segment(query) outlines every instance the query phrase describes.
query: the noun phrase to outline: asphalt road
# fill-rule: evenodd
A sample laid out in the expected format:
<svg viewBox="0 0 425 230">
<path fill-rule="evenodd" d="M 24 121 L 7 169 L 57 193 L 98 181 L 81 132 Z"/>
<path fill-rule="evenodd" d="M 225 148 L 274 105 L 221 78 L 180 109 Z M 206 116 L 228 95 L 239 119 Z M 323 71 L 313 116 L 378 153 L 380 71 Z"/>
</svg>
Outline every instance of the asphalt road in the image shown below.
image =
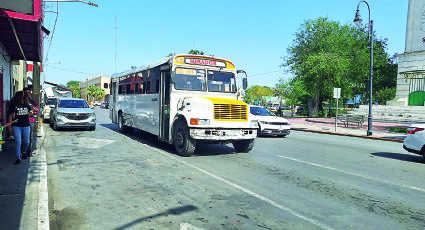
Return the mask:
<svg viewBox="0 0 425 230">
<path fill-rule="evenodd" d="M 178 157 L 171 146 L 158 141 L 155 136 L 139 131 L 125 135 L 118 133 L 116 125 L 110 123 L 107 110 L 96 108 L 98 126 L 96 131 L 76 130 L 53 131 L 46 125 L 46 135 L 45 146 L 48 158 L 49 204 L 51 229 L 421 229 L 425 228 L 425 165 L 422 157 L 405 152 L 400 143 L 295 131 L 285 138 L 257 138 L 254 149 L 249 153 L 236 154 L 230 145 L 205 145 L 198 148 L 195 156 L 188 158 Z"/>
</svg>

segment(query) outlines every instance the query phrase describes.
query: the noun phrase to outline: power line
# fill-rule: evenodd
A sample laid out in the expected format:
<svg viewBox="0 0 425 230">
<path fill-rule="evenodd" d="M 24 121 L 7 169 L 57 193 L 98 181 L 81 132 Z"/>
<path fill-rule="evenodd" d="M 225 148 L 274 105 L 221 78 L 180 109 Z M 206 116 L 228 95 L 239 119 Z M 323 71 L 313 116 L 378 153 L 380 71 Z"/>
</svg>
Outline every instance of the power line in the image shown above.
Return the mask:
<svg viewBox="0 0 425 230">
<path fill-rule="evenodd" d="M 58 11 L 58 1 L 57 4 L 56 17 L 52 33 L 52 35 L 50 39 L 49 45 L 47 50 L 45 59 L 44 63 L 47 63 L 48 59 L 48 55 L 50 50 L 51 45 L 55 31 L 57 21 L 59 12 Z"/>
<path fill-rule="evenodd" d="M 266 75 L 278 72 L 284 72 L 288 70 L 279 69 L 281 70 L 270 71 L 272 72 L 267 72 L 263 73 L 255 74 L 249 76 L 250 78 L 256 76 Z"/>
</svg>

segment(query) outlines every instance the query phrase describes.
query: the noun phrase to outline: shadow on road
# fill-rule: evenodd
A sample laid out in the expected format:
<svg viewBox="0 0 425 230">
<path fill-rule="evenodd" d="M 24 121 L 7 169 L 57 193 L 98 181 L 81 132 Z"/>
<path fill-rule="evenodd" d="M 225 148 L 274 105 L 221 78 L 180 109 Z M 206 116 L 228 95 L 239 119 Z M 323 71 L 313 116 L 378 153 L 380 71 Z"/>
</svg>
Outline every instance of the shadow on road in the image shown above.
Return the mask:
<svg viewBox="0 0 425 230">
<path fill-rule="evenodd" d="M 145 144 L 155 148 L 157 148 L 175 155 L 177 155 L 174 149 L 174 146 L 165 142 L 158 140 L 157 136 L 147 132 L 138 129 L 134 129 L 134 132 L 122 133 L 121 134 L 126 136 L 143 144 Z M 217 155 L 236 154 L 234 148 L 225 145 L 217 144 L 212 144 L 198 143 L 194 155 L 197 156 L 208 156 Z M 109 123 L 107 124 L 98 124 L 115 132 L 119 132 L 118 129 L 118 125 Z"/>
<path fill-rule="evenodd" d="M 393 159 L 410 162 L 424 164 L 425 162 L 423 157 L 418 155 L 405 154 L 395 153 L 382 152 L 379 152 L 375 153 L 371 153 L 371 155 L 379 157 L 381 157 Z"/>
<path fill-rule="evenodd" d="M 180 215 L 186 212 L 199 210 L 198 209 L 196 206 L 191 205 L 187 205 L 185 206 L 174 208 L 169 209 L 164 212 L 153 215 L 140 218 L 122 226 L 115 228 L 115 230 L 122 230 L 127 229 L 139 223 L 156 218 L 163 216 L 170 215 Z"/>
</svg>

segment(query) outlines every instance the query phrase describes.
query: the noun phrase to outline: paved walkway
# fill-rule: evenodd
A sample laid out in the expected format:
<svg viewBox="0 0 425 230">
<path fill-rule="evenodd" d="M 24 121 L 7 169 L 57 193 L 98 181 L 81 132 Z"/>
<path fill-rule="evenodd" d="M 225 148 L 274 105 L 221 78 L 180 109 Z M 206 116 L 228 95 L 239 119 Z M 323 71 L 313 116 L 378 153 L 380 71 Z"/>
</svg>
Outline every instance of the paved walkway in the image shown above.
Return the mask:
<svg viewBox="0 0 425 230">
<path fill-rule="evenodd" d="M 390 128 L 395 127 L 407 127 L 410 125 L 399 123 L 394 123 L 372 122 L 372 136 L 367 136 L 367 121 L 363 123 L 363 127 L 359 127 L 356 125 L 350 125 L 345 128 L 342 122 L 337 122 L 336 132 L 335 129 L 335 119 L 329 118 L 296 118 L 286 117 L 289 121 L 291 125 L 291 129 L 296 130 L 301 130 L 306 131 L 326 133 L 330 134 L 352 136 L 368 138 L 394 141 L 403 142 L 408 133 L 403 133 L 389 132 Z"/>
<path fill-rule="evenodd" d="M 14 141 L 8 141 L 3 147 L 3 152 L 0 152 L 0 229 L 49 229 L 47 178 L 47 170 L 46 153 L 43 145 L 44 133 L 40 131 L 35 139 L 37 148 L 34 151 L 33 157 L 22 161 L 21 165 L 14 165 L 15 157 L 13 151 Z M 409 127 L 405 124 L 373 122 L 373 136 L 367 136 L 367 122 L 361 127 L 354 126 L 344 127 L 342 123 L 338 123 L 336 133 L 335 130 L 335 120 L 327 118 L 289 118 L 291 129 L 312 132 L 317 132 L 338 135 L 352 136 L 402 142 L 407 135 L 403 133 L 393 133 L 388 131 L 392 127 Z"/>
</svg>

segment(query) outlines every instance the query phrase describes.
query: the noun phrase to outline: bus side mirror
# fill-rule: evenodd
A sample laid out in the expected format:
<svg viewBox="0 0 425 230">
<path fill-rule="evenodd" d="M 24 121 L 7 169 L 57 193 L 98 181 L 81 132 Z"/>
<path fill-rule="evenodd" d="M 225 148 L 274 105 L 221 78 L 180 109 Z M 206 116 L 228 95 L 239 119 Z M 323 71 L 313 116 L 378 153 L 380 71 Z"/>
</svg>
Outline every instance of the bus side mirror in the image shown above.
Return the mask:
<svg viewBox="0 0 425 230">
<path fill-rule="evenodd" d="M 243 78 L 243 89 L 246 90 L 248 85 L 247 78 Z"/>
</svg>

